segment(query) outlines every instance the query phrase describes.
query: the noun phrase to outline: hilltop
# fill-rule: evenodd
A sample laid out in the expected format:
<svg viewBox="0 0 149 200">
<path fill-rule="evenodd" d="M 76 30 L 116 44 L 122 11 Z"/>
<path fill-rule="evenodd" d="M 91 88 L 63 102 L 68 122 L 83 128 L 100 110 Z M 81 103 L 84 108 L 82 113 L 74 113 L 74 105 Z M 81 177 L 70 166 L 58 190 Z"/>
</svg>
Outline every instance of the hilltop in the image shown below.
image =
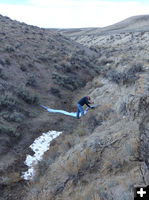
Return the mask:
<svg viewBox="0 0 149 200">
<path fill-rule="evenodd" d="M 98 35 L 114 33 L 130 32 L 143 31 L 149 31 L 149 15 L 139 15 L 137 16 L 133 16 L 128 18 L 124 20 L 109 26 L 101 28 L 96 27 L 92 28 L 82 28 L 64 29 L 57 29 L 57 31 L 61 33 L 70 37 L 74 37 L 85 36 L 89 36 L 89 35 L 93 37 L 95 34 L 96 36 Z"/>
</svg>

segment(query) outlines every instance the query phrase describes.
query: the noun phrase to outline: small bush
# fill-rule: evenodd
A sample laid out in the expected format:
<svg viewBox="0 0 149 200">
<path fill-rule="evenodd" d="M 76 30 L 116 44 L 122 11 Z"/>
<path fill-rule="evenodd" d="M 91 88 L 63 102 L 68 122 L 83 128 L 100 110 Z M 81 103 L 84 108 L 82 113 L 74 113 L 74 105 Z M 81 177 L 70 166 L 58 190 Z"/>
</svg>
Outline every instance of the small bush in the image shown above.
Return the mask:
<svg viewBox="0 0 149 200">
<path fill-rule="evenodd" d="M 105 77 L 109 79 L 109 80 L 118 84 L 122 83 L 124 85 L 131 84 L 135 83 L 135 82 L 139 77 L 138 78 L 137 73 L 143 71 L 143 68 L 141 64 L 133 64 L 130 68 L 130 69 L 124 72 L 118 72 L 114 70 L 112 70 L 108 71 L 105 75 Z"/>
<path fill-rule="evenodd" d="M 32 61 L 31 60 L 28 64 L 29 67 L 32 68 L 34 67 L 34 62 Z"/>
<path fill-rule="evenodd" d="M 28 116 L 31 118 L 33 118 L 37 117 L 37 113 L 33 112 L 29 112 Z"/>
<path fill-rule="evenodd" d="M 14 95 L 10 92 L 6 92 L 0 96 L 0 107 L 4 107 L 11 108 L 15 106 L 16 102 L 16 97 L 14 97 Z"/>
<path fill-rule="evenodd" d="M 110 60 L 109 58 L 109 60 L 106 58 L 101 58 L 100 61 L 100 65 L 105 65 L 109 63 L 112 63 L 113 61 L 114 60 Z"/>
<path fill-rule="evenodd" d="M 120 73 L 114 70 L 112 70 L 108 71 L 105 75 L 105 77 L 109 79 L 111 81 L 115 83 L 120 84 L 122 82 L 123 82 L 125 75 L 124 73 Z"/>
<path fill-rule="evenodd" d="M 5 59 L 5 64 L 8 65 L 12 64 L 11 63 L 10 59 L 8 58 Z"/>
<path fill-rule="evenodd" d="M 143 70 L 143 65 L 140 63 L 134 63 L 136 64 L 132 64 L 130 68 L 127 72 L 127 74 L 131 74 L 134 75 L 139 72 L 142 72 Z"/>
<path fill-rule="evenodd" d="M 27 71 L 27 69 L 25 65 L 23 64 L 21 64 L 20 69 L 23 71 Z"/>
<path fill-rule="evenodd" d="M 28 86 L 36 86 L 37 83 L 34 75 L 33 75 L 29 77 L 26 84 Z"/>
<path fill-rule="evenodd" d="M 31 104 L 38 104 L 39 103 L 39 99 L 37 95 L 33 94 L 33 96 L 28 89 L 27 91 L 24 87 L 20 87 L 18 90 L 17 95 L 18 93 L 18 97 L 19 97 L 25 101 L 26 103 Z"/>
<path fill-rule="evenodd" d="M 79 150 L 72 155 L 74 156 L 70 158 L 72 159 L 67 160 L 63 166 L 60 163 L 59 165 L 60 169 L 66 172 L 69 177 L 72 177 L 72 175 L 75 179 L 75 177 L 78 178 L 78 174 L 83 171 L 83 172 L 87 170 L 93 166 L 94 166 L 96 159 L 96 154 L 93 153 L 92 150 L 87 147 L 81 151 Z"/>
<path fill-rule="evenodd" d="M 42 54 L 37 58 L 40 60 L 45 63 L 51 60 L 50 56 L 47 54 Z"/>
<path fill-rule="evenodd" d="M 51 87 L 50 92 L 55 96 L 60 98 L 61 96 L 60 91 L 56 88 Z"/>
<path fill-rule="evenodd" d="M 1 177 L 1 182 L 0 183 L 3 185 L 8 185 L 9 181 L 9 178 L 4 176 Z"/>
<path fill-rule="evenodd" d="M 3 67 L 5 65 L 5 61 L 4 58 L 0 58 L 0 63 Z"/>
<path fill-rule="evenodd" d="M 64 60 L 65 61 L 62 61 L 61 65 L 63 69 L 64 72 L 69 72 L 67 73 L 72 72 L 73 69 L 71 64 L 69 63 L 71 62 L 68 62 Z"/>
<path fill-rule="evenodd" d="M 17 129 L 13 128 L 8 128 L 7 126 L 3 125 L 1 125 L 0 128 L 0 133 L 6 134 L 11 137 L 19 137 L 20 135 L 20 133 L 15 130 Z"/>
<path fill-rule="evenodd" d="M 15 51 L 15 50 L 11 45 L 7 45 L 5 49 L 6 51 L 10 53 Z"/>
<path fill-rule="evenodd" d="M 75 133 L 81 137 L 82 136 L 86 135 L 86 131 L 83 125 L 82 124 L 81 122 L 77 128 L 76 127 Z"/>
<path fill-rule="evenodd" d="M 8 121 L 18 122 L 22 122 L 23 121 L 25 117 L 24 114 L 20 113 L 19 113 L 15 111 L 16 112 L 10 113 L 12 114 L 8 113 L 8 112 L 3 114 L 3 118 Z"/>
<path fill-rule="evenodd" d="M 5 79 L 3 80 L 7 80 L 7 77 L 5 73 L 4 73 L 2 68 L 0 68 L 0 78 Z"/>
<path fill-rule="evenodd" d="M 81 86 L 82 86 L 82 82 L 73 77 L 69 77 L 65 75 L 55 72 L 52 74 L 52 78 L 55 84 L 57 84 L 66 88 L 73 91 L 74 90 Z"/>
<path fill-rule="evenodd" d="M 11 183 L 16 183 L 20 181 L 21 180 L 23 179 L 21 178 L 19 173 L 17 172 L 13 172 L 8 174 L 6 175 L 8 176 L 2 176 L 0 181 L 0 185 L 1 184 L 6 186 L 7 184 L 7 186 L 13 184 Z"/>
<path fill-rule="evenodd" d="M 122 102 L 120 106 L 119 111 L 122 115 L 126 115 L 127 111 L 126 106 L 126 102 Z"/>
</svg>

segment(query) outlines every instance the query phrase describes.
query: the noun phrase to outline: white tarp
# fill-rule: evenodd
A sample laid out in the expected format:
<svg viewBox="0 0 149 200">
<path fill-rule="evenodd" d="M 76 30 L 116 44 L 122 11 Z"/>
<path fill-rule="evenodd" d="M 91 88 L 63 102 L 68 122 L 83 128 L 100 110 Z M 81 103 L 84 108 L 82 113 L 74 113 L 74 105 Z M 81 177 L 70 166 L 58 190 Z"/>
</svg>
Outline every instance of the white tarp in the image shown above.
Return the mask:
<svg viewBox="0 0 149 200">
<path fill-rule="evenodd" d="M 70 116 L 75 117 L 76 117 L 77 113 L 75 112 L 69 112 L 62 110 L 58 110 L 52 109 L 42 105 L 39 105 L 48 111 L 49 112 L 55 113 L 59 113 Z M 88 109 L 87 107 L 84 112 L 85 115 Z M 81 116 L 81 112 L 80 115 L 78 116 Z"/>
</svg>

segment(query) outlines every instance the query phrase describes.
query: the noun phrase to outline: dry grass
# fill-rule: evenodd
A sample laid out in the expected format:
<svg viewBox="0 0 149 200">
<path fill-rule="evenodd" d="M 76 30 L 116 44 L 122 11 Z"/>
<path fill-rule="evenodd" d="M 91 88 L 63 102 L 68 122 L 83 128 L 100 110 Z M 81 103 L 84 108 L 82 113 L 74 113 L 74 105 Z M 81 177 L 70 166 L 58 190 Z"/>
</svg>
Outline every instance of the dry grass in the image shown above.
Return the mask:
<svg viewBox="0 0 149 200">
<path fill-rule="evenodd" d="M 80 190 L 82 191 L 79 191 L 75 194 L 73 198 L 76 200 L 101 200 L 99 195 L 97 191 L 95 189 L 93 184 L 91 182 L 88 186 L 87 184 L 87 187 L 83 188 L 83 186 Z"/>
<path fill-rule="evenodd" d="M 139 76 L 140 78 L 138 80 L 138 87 L 136 93 L 137 94 L 143 94 L 145 90 L 144 88 L 145 82 L 145 80 L 146 74 L 140 74 Z"/>
<path fill-rule="evenodd" d="M 99 78 L 94 78 L 92 82 L 91 83 L 91 88 L 97 89 L 95 88 L 101 88 L 103 86 L 103 82 L 102 84 L 98 79 Z"/>
<path fill-rule="evenodd" d="M 81 138 L 81 136 L 85 136 L 86 134 L 85 126 L 81 123 L 80 123 L 76 129 L 74 133 L 80 136 Z"/>
<path fill-rule="evenodd" d="M 81 150 L 76 151 L 74 155 L 72 156 L 74 157 L 70 159 L 72 160 L 67 160 L 63 165 L 59 163 L 58 164 L 58 165 L 60 169 L 61 170 L 66 173 L 70 176 L 75 176 L 73 175 L 77 176 L 80 171 L 83 171 L 89 169 L 92 162 L 94 161 L 95 157 L 94 153 L 87 147 L 83 150 L 83 152 L 79 151 Z"/>
<path fill-rule="evenodd" d="M 0 180 L 0 184 L 4 185 L 8 185 L 7 186 L 12 184 L 15 183 L 16 183 L 22 180 L 22 178 L 20 174 L 16 172 L 12 173 L 7 174 L 7 177 L 6 175 L 1 177 Z"/>
</svg>

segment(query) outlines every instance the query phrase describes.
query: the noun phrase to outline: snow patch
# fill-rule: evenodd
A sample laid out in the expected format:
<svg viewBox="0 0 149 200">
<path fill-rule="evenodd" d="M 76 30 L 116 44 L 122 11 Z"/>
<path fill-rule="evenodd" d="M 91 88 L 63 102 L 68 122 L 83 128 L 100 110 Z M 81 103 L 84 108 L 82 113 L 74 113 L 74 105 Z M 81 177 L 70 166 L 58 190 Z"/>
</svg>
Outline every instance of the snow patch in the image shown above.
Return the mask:
<svg viewBox="0 0 149 200">
<path fill-rule="evenodd" d="M 30 148 L 36 153 L 33 156 L 29 155 L 27 155 L 25 162 L 25 164 L 29 167 L 28 171 L 24 172 L 23 174 L 23 178 L 26 180 L 32 180 L 35 174 L 35 172 L 34 168 L 38 163 L 38 161 L 42 160 L 42 158 L 44 154 L 48 149 L 49 151 L 51 141 L 57 137 L 61 134 L 63 133 L 61 132 L 54 131 L 50 131 L 46 133 L 44 133 L 39 137 L 36 139 L 32 145 L 30 145 Z"/>
</svg>

